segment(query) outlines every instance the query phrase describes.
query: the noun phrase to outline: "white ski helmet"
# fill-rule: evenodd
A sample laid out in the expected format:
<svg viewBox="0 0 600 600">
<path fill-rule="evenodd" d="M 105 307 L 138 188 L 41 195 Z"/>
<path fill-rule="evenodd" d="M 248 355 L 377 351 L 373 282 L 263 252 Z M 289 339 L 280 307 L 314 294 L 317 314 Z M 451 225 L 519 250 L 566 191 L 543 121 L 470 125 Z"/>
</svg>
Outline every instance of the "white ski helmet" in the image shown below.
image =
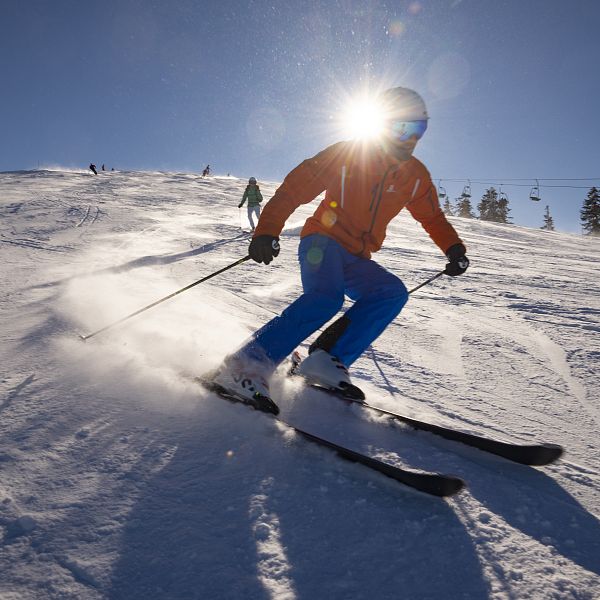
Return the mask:
<svg viewBox="0 0 600 600">
<path fill-rule="evenodd" d="M 401 87 L 397 87 L 386 90 L 382 93 L 380 98 L 387 118 L 391 118 L 399 120 L 411 121 L 428 120 L 429 118 L 426 106 L 424 101 L 420 95 L 412 89 Z"/>
</svg>

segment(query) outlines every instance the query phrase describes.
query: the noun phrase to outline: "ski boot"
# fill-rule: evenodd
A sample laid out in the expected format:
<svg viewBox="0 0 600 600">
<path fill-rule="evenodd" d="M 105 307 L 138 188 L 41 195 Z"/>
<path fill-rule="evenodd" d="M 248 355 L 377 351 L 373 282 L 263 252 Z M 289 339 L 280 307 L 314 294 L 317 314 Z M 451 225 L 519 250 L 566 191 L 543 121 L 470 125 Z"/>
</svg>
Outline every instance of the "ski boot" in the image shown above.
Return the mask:
<svg viewBox="0 0 600 600">
<path fill-rule="evenodd" d="M 336 357 L 321 349 L 316 349 L 307 356 L 304 360 L 300 360 L 300 355 L 295 351 L 292 357 L 292 365 L 291 374 L 303 377 L 309 385 L 326 390 L 346 399 L 363 401 L 365 396 L 361 389 L 351 383 L 347 367 Z"/>
<path fill-rule="evenodd" d="M 202 378 L 203 385 L 208 389 L 228 399 L 251 406 L 257 410 L 275 415 L 279 414 L 279 408 L 270 397 L 268 382 L 256 369 L 245 368 L 236 361 L 226 362 L 216 371 Z"/>
</svg>

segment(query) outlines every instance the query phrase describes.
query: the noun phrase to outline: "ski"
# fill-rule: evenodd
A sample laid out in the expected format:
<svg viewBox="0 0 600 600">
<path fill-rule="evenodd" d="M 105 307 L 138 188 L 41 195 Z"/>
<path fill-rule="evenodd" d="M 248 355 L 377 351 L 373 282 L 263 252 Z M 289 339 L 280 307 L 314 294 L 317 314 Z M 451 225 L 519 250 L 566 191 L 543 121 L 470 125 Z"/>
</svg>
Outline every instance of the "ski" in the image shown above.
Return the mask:
<svg viewBox="0 0 600 600">
<path fill-rule="evenodd" d="M 196 377 L 194 381 L 219 397 L 234 403 L 240 403 L 267 414 L 288 429 L 298 434 L 304 439 L 331 450 L 344 459 L 360 464 L 421 492 L 439 497 L 446 497 L 458 493 L 465 485 L 463 480 L 453 476 L 437 473 L 415 471 L 392 465 L 308 432 L 288 423 L 278 416 L 278 408 L 274 409 L 271 405 L 241 397 L 228 392 L 220 386 L 204 379 Z M 270 400 L 271 404 L 277 406 Z"/>
<path fill-rule="evenodd" d="M 426 431 L 446 439 L 459 442 L 517 463 L 532 466 L 541 466 L 551 464 L 561 457 L 564 450 L 560 445 L 549 443 L 523 444 L 508 442 L 475 434 L 468 433 L 449 427 L 437 425 L 400 414 L 354 398 L 349 397 L 330 389 L 306 384 L 311 387 L 343 401 L 357 404 L 364 408 L 406 424 L 416 430 Z"/>
<path fill-rule="evenodd" d="M 356 404 L 379 414 L 385 415 L 408 425 L 416 430 L 426 431 L 449 440 L 456 441 L 495 455 L 499 456 L 517 463 L 532 466 L 541 466 L 551 464 L 560 458 L 564 451 L 560 445 L 548 443 L 526 444 L 507 442 L 475 434 L 468 433 L 449 427 L 437 425 L 400 414 L 368 403 L 359 387 L 353 386 L 352 394 L 346 394 L 344 390 L 313 385 L 305 381 L 306 385 L 343 401 Z M 300 377 L 295 372 L 301 361 L 300 355 L 296 350 L 290 358 L 291 364 L 288 375 Z"/>
</svg>

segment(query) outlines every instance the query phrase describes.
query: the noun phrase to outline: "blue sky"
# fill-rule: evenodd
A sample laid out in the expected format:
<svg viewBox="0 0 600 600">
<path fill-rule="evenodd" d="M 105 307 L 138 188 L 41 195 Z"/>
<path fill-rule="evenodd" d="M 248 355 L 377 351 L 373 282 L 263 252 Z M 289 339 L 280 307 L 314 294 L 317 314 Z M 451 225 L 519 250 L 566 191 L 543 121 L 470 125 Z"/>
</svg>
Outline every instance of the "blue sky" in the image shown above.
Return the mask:
<svg viewBox="0 0 600 600">
<path fill-rule="evenodd" d="M 358 1 L 352 0 L 223 2 L 127 0 L 86 3 L 78 1 L 3 0 L 0 24 L 0 171 L 35 168 L 39 165 L 87 166 L 90 161 L 119 169 L 159 169 L 198 172 L 209 162 L 215 173 L 279 180 L 302 160 L 343 137 L 335 121 L 349 98 L 365 90 L 404 85 L 417 89 L 428 102 L 431 126 L 415 151 L 453 198 L 459 195 L 467 179 L 490 183 L 472 185 L 474 206 L 490 184 L 504 184 L 515 223 L 539 227 L 547 204 L 559 230 L 579 231 L 579 209 L 591 184 L 600 185 L 599 117 L 600 3 L 590 0 L 480 0 Z M 540 180 L 542 201 L 536 204 L 527 199 L 536 178 Z M 576 179 L 597 177 L 595 181 L 549 181 L 560 178 Z"/>
</svg>

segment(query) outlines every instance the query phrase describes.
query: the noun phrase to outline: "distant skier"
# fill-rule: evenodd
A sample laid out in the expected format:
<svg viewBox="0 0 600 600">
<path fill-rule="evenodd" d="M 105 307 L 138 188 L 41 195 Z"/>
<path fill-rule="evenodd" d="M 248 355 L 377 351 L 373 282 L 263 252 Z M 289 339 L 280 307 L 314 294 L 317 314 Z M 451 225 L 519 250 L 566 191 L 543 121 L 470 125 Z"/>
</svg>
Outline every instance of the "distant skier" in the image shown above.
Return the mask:
<svg viewBox="0 0 600 600">
<path fill-rule="evenodd" d="M 210 165 L 207 165 L 203 171 L 202 176 L 203 178 L 208 176 L 210 173 Z"/>
<path fill-rule="evenodd" d="M 91 163 L 90 162 L 89 169 L 96 175 L 98 175 L 97 169 L 95 164 Z"/>
<path fill-rule="evenodd" d="M 248 250 L 252 260 L 268 265 L 279 253 L 279 236 L 288 217 L 301 205 L 309 202 L 325 190 L 325 198 L 303 227 L 298 252 L 304 293 L 280 314 L 257 331 L 211 375 L 214 384 L 256 406 L 272 410 L 268 379 L 278 365 L 303 341 L 331 319 L 342 307 L 345 294 L 355 303 L 312 344 L 307 358 L 299 364 L 297 372 L 311 383 L 344 392 L 361 392 L 351 383 L 348 368 L 383 331 L 399 313 L 408 299 L 407 289 L 399 278 L 371 260 L 371 253 L 379 250 L 385 238 L 387 225 L 405 206 L 449 259 L 444 274 L 454 276 L 464 273 L 469 266 L 465 246 L 440 208 L 436 189 L 425 166 L 411 154 L 428 126 L 428 112 L 422 99 L 414 90 L 398 87 L 383 92 L 381 99 L 386 115 L 384 132 L 378 142 L 347 141 L 334 144 L 292 170 L 264 208 Z"/>
<path fill-rule="evenodd" d="M 103 171 L 107 170 L 105 168 L 105 166 L 106 165 L 102 164 L 101 170 Z"/>
<path fill-rule="evenodd" d="M 247 200 L 248 201 L 247 212 L 248 218 L 252 231 L 255 231 L 255 226 L 253 218 L 254 214 L 258 221 L 260 214 L 260 203 L 262 202 L 263 198 L 255 177 L 250 177 L 249 182 L 244 192 L 243 197 L 237 208 L 241 208 Z"/>
</svg>

